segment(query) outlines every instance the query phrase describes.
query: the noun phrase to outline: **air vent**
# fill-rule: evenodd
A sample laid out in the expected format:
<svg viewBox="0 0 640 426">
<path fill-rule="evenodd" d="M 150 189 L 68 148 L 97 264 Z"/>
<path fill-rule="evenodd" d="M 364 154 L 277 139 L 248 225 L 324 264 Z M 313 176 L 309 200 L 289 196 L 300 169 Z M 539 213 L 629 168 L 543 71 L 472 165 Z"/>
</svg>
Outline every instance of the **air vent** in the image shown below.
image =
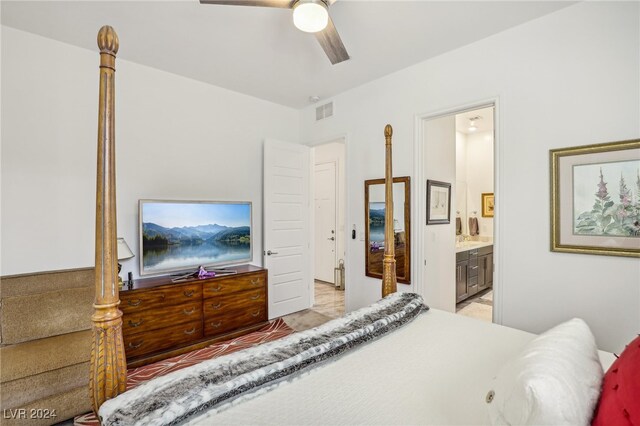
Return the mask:
<svg viewBox="0 0 640 426">
<path fill-rule="evenodd" d="M 333 116 L 333 102 L 329 102 L 329 103 L 319 106 L 316 109 L 316 121 L 317 121 Z"/>
</svg>

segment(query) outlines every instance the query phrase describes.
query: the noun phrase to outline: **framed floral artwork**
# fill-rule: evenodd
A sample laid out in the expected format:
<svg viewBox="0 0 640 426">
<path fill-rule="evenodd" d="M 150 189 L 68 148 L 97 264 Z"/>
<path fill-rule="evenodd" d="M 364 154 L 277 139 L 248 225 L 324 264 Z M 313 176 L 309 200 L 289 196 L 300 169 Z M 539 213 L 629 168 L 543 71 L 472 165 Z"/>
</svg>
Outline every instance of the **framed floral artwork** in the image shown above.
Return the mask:
<svg viewBox="0 0 640 426">
<path fill-rule="evenodd" d="M 551 196 L 551 250 L 559 252 L 636 257 L 640 257 L 640 139 L 550 150 Z"/>
<path fill-rule="evenodd" d="M 495 201 L 494 197 L 494 193 L 481 193 L 482 201 L 482 217 L 494 217 L 494 212 L 495 208 L 494 201 Z"/>
</svg>

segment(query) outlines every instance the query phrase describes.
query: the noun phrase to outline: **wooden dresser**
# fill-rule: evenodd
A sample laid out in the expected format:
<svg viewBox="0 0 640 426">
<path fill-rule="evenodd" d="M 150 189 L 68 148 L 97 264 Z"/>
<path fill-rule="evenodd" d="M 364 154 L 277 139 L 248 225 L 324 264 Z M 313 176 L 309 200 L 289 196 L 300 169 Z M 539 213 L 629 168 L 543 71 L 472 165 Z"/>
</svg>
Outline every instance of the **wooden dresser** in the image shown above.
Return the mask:
<svg viewBox="0 0 640 426">
<path fill-rule="evenodd" d="M 120 308 L 123 313 L 123 335 L 128 367 L 136 367 L 207 346 L 214 342 L 229 339 L 259 329 L 267 323 L 267 270 L 250 265 L 229 268 L 238 273 L 204 279 L 191 279 L 172 283 L 170 276 L 135 280 L 132 285 L 125 285 L 120 291 Z"/>
</svg>

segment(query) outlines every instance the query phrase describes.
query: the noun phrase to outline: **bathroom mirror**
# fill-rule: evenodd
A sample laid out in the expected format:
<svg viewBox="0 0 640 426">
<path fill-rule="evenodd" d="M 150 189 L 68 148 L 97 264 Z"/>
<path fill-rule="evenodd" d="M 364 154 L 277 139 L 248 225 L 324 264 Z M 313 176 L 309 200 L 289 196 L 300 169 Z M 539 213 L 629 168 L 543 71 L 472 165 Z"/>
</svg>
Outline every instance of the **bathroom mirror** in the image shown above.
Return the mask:
<svg viewBox="0 0 640 426">
<path fill-rule="evenodd" d="M 385 223 L 385 180 L 381 179 L 365 180 L 365 241 L 366 253 L 365 258 L 366 276 L 377 278 L 382 278 L 385 237 L 384 233 Z M 410 225 L 410 177 L 395 177 L 393 181 L 394 227 L 394 236 L 397 282 L 401 283 L 410 284 L 410 264 L 411 260 Z"/>
<path fill-rule="evenodd" d="M 456 182 L 455 195 L 456 217 L 456 236 L 468 234 L 468 223 L 467 200 L 467 182 L 458 180 Z"/>
</svg>

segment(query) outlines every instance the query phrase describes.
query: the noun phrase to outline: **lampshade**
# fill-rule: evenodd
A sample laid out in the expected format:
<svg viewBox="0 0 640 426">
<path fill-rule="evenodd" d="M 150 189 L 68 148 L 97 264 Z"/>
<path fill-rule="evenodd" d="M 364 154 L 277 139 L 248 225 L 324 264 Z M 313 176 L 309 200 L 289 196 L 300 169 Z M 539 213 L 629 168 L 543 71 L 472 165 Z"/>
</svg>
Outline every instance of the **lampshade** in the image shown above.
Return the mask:
<svg viewBox="0 0 640 426">
<path fill-rule="evenodd" d="M 325 3 L 321 0 L 300 0 L 293 6 L 293 21 L 295 26 L 303 32 L 315 33 L 323 30 L 328 25 L 328 11 Z"/>
<path fill-rule="evenodd" d="M 124 239 L 125 238 L 117 238 L 117 254 L 118 260 L 124 260 L 132 258 L 134 256 L 133 252 L 132 252 Z"/>
</svg>

